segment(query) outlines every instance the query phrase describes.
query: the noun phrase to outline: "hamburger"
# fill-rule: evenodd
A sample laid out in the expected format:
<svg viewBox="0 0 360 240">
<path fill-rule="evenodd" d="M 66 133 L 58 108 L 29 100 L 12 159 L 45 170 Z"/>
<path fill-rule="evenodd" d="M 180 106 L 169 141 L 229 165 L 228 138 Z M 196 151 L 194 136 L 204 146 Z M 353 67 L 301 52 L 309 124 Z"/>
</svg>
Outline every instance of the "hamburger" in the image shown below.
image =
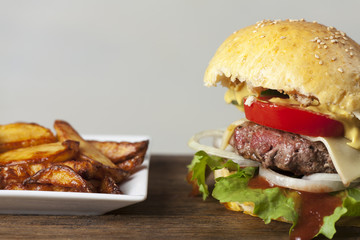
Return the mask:
<svg viewBox="0 0 360 240">
<path fill-rule="evenodd" d="M 342 31 L 314 22 L 308 22 L 304 20 L 264 20 L 231 34 L 218 49 L 207 67 L 204 78 L 205 85 L 209 87 L 220 84 L 228 89 L 224 100 L 245 113 L 245 118 L 231 123 L 226 129 L 208 130 L 196 134 L 189 140 L 189 146 L 197 151 L 190 165 L 188 179 L 193 185 L 193 194 L 200 193 L 205 200 L 211 193 L 206 180 L 212 171 L 216 180 L 211 195 L 231 210 L 243 212 L 263 219 L 266 224 L 274 220 L 291 223 L 290 239 L 310 239 L 321 234 L 330 239 L 336 234 L 335 225 L 345 224 L 360 227 L 360 56 L 360 46 Z M 205 144 L 203 138 L 209 138 L 213 142 Z"/>
</svg>

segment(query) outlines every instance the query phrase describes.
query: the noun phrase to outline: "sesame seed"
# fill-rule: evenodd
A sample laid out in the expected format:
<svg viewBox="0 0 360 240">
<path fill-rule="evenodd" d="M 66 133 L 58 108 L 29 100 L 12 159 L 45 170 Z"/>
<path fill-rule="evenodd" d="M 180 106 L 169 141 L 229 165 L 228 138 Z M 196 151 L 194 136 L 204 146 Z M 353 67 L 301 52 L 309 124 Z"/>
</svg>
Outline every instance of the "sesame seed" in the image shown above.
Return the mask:
<svg viewBox="0 0 360 240">
<path fill-rule="evenodd" d="M 324 42 L 320 42 L 321 45 L 325 45 L 325 43 Z"/>
<path fill-rule="evenodd" d="M 320 59 L 319 64 L 322 65 L 323 63 L 322 59 L 321 61 Z"/>
<path fill-rule="evenodd" d="M 345 52 L 349 52 L 349 49 L 345 49 Z"/>
<path fill-rule="evenodd" d="M 281 36 L 280 39 L 285 39 L 286 37 L 285 36 Z"/>
<path fill-rule="evenodd" d="M 313 21 L 313 23 L 317 23 L 317 21 Z"/>
<path fill-rule="evenodd" d="M 321 45 L 319 45 L 316 47 L 320 49 L 321 47 Z"/>
<path fill-rule="evenodd" d="M 346 35 L 344 32 L 340 31 L 341 35 L 344 36 Z"/>
<path fill-rule="evenodd" d="M 344 70 L 341 68 L 336 69 L 341 73 L 344 73 Z"/>
<path fill-rule="evenodd" d="M 351 50 L 355 49 L 351 46 L 348 48 Z"/>
<path fill-rule="evenodd" d="M 338 40 L 334 39 L 330 41 L 333 43 L 338 43 Z"/>
<path fill-rule="evenodd" d="M 264 38 L 266 36 L 262 35 L 261 34 L 260 38 Z"/>
<path fill-rule="evenodd" d="M 332 61 L 336 61 L 338 59 L 336 57 L 332 57 L 331 59 Z"/>
<path fill-rule="evenodd" d="M 258 31 L 254 30 L 253 33 L 256 33 Z"/>
<path fill-rule="evenodd" d="M 348 40 L 348 38 L 344 36 L 343 38 L 344 40 Z"/>
<path fill-rule="evenodd" d="M 330 35 L 330 39 L 333 39 L 335 37 L 331 36 Z"/>
<path fill-rule="evenodd" d="M 351 57 L 354 55 L 353 52 L 351 52 L 349 53 Z"/>
<path fill-rule="evenodd" d="M 317 43 L 320 43 L 322 41 L 319 39 L 317 39 Z"/>
<path fill-rule="evenodd" d="M 324 48 L 327 49 L 329 47 L 326 45 L 324 45 Z"/>
<path fill-rule="evenodd" d="M 330 39 L 328 37 L 324 37 L 325 41 L 326 40 Z"/>
<path fill-rule="evenodd" d="M 321 57 L 317 54 L 315 54 L 315 58 L 319 59 Z"/>
</svg>

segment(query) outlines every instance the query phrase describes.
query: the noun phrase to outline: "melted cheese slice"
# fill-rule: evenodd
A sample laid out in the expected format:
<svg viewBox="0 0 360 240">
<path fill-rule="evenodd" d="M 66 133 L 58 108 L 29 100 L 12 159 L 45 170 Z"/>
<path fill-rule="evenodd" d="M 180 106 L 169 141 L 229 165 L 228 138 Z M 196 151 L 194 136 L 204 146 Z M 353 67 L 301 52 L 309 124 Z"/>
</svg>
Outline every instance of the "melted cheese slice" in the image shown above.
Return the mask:
<svg viewBox="0 0 360 240">
<path fill-rule="evenodd" d="M 349 146 L 348 144 L 349 140 L 342 138 L 334 138 L 326 137 L 328 138 L 320 137 L 312 137 L 302 136 L 312 141 L 319 141 L 323 142 L 326 147 L 333 162 L 334 166 L 340 177 L 344 185 L 347 186 L 354 180 L 360 177 L 360 151 Z"/>
<path fill-rule="evenodd" d="M 320 137 L 315 137 L 301 136 L 314 142 L 319 141 L 323 142 L 328 151 L 331 158 L 333 162 L 334 166 L 342 181 L 345 186 L 349 186 L 351 182 L 360 177 L 360 151 L 349 146 L 348 143 L 350 141 L 345 138 L 336 138 L 326 137 L 328 138 Z M 221 148 L 225 149 L 228 144 L 233 133 L 236 127 L 248 120 L 243 119 L 238 121 L 231 123 L 224 134 Z"/>
</svg>

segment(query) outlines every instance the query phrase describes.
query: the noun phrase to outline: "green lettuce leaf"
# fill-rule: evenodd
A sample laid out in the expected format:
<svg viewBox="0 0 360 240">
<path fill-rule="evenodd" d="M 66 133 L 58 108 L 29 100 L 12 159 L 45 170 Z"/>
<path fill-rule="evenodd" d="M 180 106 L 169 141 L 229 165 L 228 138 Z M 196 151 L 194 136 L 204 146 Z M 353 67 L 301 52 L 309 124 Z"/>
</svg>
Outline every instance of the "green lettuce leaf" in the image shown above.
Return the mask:
<svg viewBox="0 0 360 240">
<path fill-rule="evenodd" d="M 360 216 L 360 189 L 354 188 L 352 188 L 347 190 L 347 195 L 343 202 L 343 206 L 348 210 L 345 215 L 346 216 L 353 217 Z"/>
<path fill-rule="evenodd" d="M 337 207 L 332 215 L 327 216 L 323 218 L 323 224 L 319 231 L 316 235 L 317 237 L 319 234 L 323 234 L 326 237 L 330 239 L 332 239 L 333 236 L 336 232 L 335 224 L 347 211 L 347 209 L 345 207 L 341 206 L 342 207 Z"/>
<path fill-rule="evenodd" d="M 206 179 L 209 171 L 206 170 L 210 169 L 212 171 L 226 167 L 230 169 L 235 169 L 239 168 L 238 164 L 237 164 L 230 160 L 230 161 L 225 162 L 222 158 L 214 156 L 209 155 L 203 151 L 200 151 L 195 154 L 193 159 L 190 165 L 188 165 L 188 169 L 192 172 L 192 176 L 191 180 L 196 181 L 199 188 L 199 190 L 202 194 L 204 200 L 209 196 L 209 192 L 208 187 L 206 183 Z"/>
<path fill-rule="evenodd" d="M 216 179 L 215 187 L 212 193 L 212 196 L 222 202 L 238 202 L 242 203 L 247 202 L 252 202 L 255 204 L 254 213 L 258 216 L 263 219 L 266 224 L 271 222 L 272 219 L 276 219 L 280 217 L 283 217 L 292 222 L 296 222 L 298 216 L 295 208 L 295 204 L 292 198 L 285 195 L 286 190 L 277 187 L 265 189 L 256 189 L 248 188 L 248 181 L 254 176 L 243 172 L 248 171 L 247 167 L 245 169 L 229 176 Z"/>
<path fill-rule="evenodd" d="M 298 219 L 298 214 L 295 208 L 295 203 L 297 195 L 292 194 L 290 190 L 276 187 L 265 189 L 254 189 L 248 187 L 248 181 L 256 175 L 257 168 L 253 167 L 241 168 L 231 160 L 227 161 L 219 157 L 211 156 L 202 151 L 198 151 L 195 155 L 192 162 L 188 167 L 189 171 L 192 172 L 192 180 L 196 182 L 202 195 L 204 200 L 209 196 L 209 191 L 206 183 L 206 179 L 210 171 L 212 171 L 226 167 L 234 173 L 226 177 L 217 178 L 212 194 L 212 196 L 222 202 L 254 202 L 254 214 L 263 219 L 266 224 L 271 222 L 272 219 L 276 219 L 282 217 L 294 223 L 290 230 L 294 228 Z M 316 236 L 322 234 L 330 240 L 336 232 L 335 224 L 342 216 L 355 217 L 360 216 L 360 189 L 355 188 L 351 188 L 336 194 L 344 200 L 342 206 L 337 207 L 331 215 L 324 217 L 322 226 Z"/>
<path fill-rule="evenodd" d="M 339 195 L 344 195 L 343 199 L 343 203 L 341 207 L 338 207 L 335 209 L 333 214 L 328 216 L 324 217 L 323 221 L 323 225 L 317 235 L 322 234 L 328 238 L 331 239 L 334 235 L 336 232 L 335 225 L 338 220 L 343 216 L 354 217 L 359 217 L 360 215 L 360 190 L 356 188 L 351 188 L 339 193 Z"/>
</svg>

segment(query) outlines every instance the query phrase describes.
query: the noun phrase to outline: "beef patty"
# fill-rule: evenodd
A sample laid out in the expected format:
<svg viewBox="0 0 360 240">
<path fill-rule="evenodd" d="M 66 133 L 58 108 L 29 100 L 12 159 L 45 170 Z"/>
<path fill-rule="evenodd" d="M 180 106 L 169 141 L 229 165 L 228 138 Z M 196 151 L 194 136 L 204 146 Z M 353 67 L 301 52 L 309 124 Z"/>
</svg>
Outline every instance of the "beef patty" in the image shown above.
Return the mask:
<svg viewBox="0 0 360 240">
<path fill-rule="evenodd" d="M 238 154 L 246 158 L 260 162 L 263 167 L 291 172 L 296 175 L 307 175 L 315 173 L 336 173 L 334 166 L 325 145 L 321 142 L 313 142 L 300 136 L 300 135 L 282 131 L 259 125 L 252 122 L 245 122 L 244 124 L 236 128 L 229 144 L 234 147 Z"/>
</svg>

